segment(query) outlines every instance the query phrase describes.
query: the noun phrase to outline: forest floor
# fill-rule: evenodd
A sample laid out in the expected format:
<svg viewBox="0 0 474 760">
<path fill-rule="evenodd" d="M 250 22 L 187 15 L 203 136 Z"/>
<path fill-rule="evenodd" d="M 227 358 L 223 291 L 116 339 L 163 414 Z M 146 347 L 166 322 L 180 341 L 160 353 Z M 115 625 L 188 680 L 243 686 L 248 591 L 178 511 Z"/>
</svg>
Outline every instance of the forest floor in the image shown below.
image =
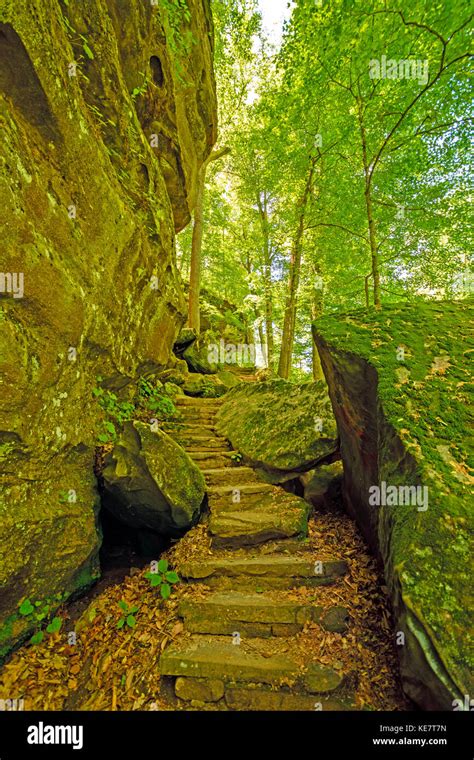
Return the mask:
<svg viewBox="0 0 474 760">
<path fill-rule="evenodd" d="M 176 699 L 168 677 L 159 675 L 161 654 L 165 651 L 187 651 L 188 642 L 226 643 L 232 656 L 237 652 L 230 636 L 206 636 L 187 631 L 182 612 L 183 604 L 206 605 L 216 593 L 215 583 L 192 582 L 192 577 L 175 585 L 170 599 L 163 600 L 145 575 L 147 569 L 135 566 L 118 582 L 106 586 L 106 581 L 101 582 L 83 599 L 64 606 L 58 614 L 64 619 L 61 630 L 35 645 L 25 645 L 12 654 L 0 673 L 0 699 L 24 698 L 25 709 L 66 710 L 136 710 L 227 709 L 223 701 L 202 703 Z M 187 568 L 224 558 L 245 561 L 289 556 L 292 560 L 314 555 L 325 561 L 346 561 L 347 571 L 327 585 L 285 585 L 279 588 L 253 588 L 276 606 L 282 603 L 308 608 L 316 603 L 323 614 L 335 607 L 346 609 L 349 625 L 343 633 L 331 632 L 314 620 L 306 620 L 299 631 L 288 636 L 277 635 L 264 638 L 242 636 L 239 652 L 243 662 L 286 657 L 303 669 L 311 662 L 316 662 L 340 675 L 351 693 L 351 709 L 410 710 L 401 690 L 397 656 L 386 589 L 378 567 L 352 520 L 346 514 L 311 514 L 308 524 L 308 538 L 303 542 L 276 540 L 249 546 L 215 547 L 209 528 L 209 511 L 200 523 L 162 555 L 179 574 Z M 137 607 L 135 627 L 117 627 L 122 612 L 120 602 Z M 237 577 L 224 584 L 221 593 L 248 593 L 245 577 Z M 188 439 L 188 447 L 199 458 L 201 444 Z M 220 457 L 225 453 L 211 446 L 208 455 Z M 205 411 L 209 421 L 209 410 L 214 406 L 208 404 Z M 71 632 L 75 632 L 75 644 L 71 640 Z"/>
</svg>

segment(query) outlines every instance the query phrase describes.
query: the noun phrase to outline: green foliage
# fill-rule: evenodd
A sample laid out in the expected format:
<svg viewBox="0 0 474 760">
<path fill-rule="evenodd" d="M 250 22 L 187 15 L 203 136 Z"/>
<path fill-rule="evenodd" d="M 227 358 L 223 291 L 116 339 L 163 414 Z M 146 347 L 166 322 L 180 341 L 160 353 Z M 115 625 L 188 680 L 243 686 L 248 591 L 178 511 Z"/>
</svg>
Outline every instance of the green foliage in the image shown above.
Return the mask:
<svg viewBox="0 0 474 760">
<path fill-rule="evenodd" d="M 52 609 L 56 606 L 68 595 L 59 593 L 55 597 L 42 601 L 38 600 L 33 603 L 28 597 L 22 601 L 18 609 L 19 615 L 26 619 L 26 620 L 38 628 L 29 641 L 33 644 L 39 644 L 44 638 L 44 632 L 41 628 L 43 622 L 48 616 Z M 46 632 L 50 634 L 54 634 L 59 632 L 63 622 L 61 617 L 55 615 L 46 627 Z"/>
<path fill-rule="evenodd" d="M 153 413 L 156 418 L 160 420 L 167 420 L 175 414 L 176 408 L 167 390 L 160 384 L 155 385 L 149 380 L 145 378 L 140 378 L 138 385 L 138 402 L 140 406 L 144 407 L 148 410 Z"/>
<path fill-rule="evenodd" d="M 93 395 L 98 401 L 100 407 L 106 414 L 108 418 L 102 422 L 102 429 L 98 436 L 98 442 L 103 443 L 114 442 L 117 438 L 117 432 L 116 427 L 121 425 L 126 421 L 133 419 L 135 412 L 135 405 L 127 401 L 119 401 L 116 394 L 99 386 L 95 386 L 92 391 Z M 96 378 L 99 382 L 102 378 Z"/>
<path fill-rule="evenodd" d="M 19 608 L 19 611 L 21 615 L 26 616 L 30 615 L 34 610 L 34 608 L 29 599 L 25 599 L 22 603 Z"/>
<path fill-rule="evenodd" d="M 141 77 L 142 75 L 142 84 L 132 89 L 131 96 L 134 101 L 139 95 L 145 94 L 149 86 L 150 82 L 150 78 L 144 73 L 140 72 Z"/>
<path fill-rule="evenodd" d="M 183 73 L 184 70 L 181 62 L 191 51 L 192 45 L 196 43 L 191 31 L 187 26 L 191 19 L 191 15 L 186 0 L 159 0 L 159 4 L 164 12 L 167 44 L 173 55 L 173 62 L 176 73 L 179 80 L 184 84 Z"/>
<path fill-rule="evenodd" d="M 119 600 L 118 605 L 123 613 L 119 620 L 117 624 L 117 628 L 120 629 L 126 625 L 131 628 L 134 628 L 136 625 L 136 621 L 135 614 L 139 609 L 139 607 L 134 605 L 130 606 L 123 600 Z"/>
<path fill-rule="evenodd" d="M 51 634 L 57 633 L 61 629 L 62 623 L 63 622 L 61 618 L 57 616 L 52 619 L 52 621 L 48 625 L 46 628 L 46 631 Z"/>
<path fill-rule="evenodd" d="M 167 560 L 161 559 L 158 562 L 156 571 L 150 571 L 145 574 L 145 578 L 149 580 L 151 588 L 160 588 L 161 597 L 165 600 L 170 597 L 172 590 L 172 585 L 178 583 L 180 579 L 177 573 L 171 570 L 168 570 L 168 564 Z"/>
<path fill-rule="evenodd" d="M 302 222 L 301 267 L 296 285 L 297 306 L 292 380 L 300 381 L 310 374 L 313 357 L 309 324 L 319 315 L 365 306 L 373 304 L 374 288 L 366 190 L 369 182 L 382 304 L 423 299 L 464 298 L 472 291 L 472 246 L 468 240 L 469 192 L 472 176 L 467 160 L 470 136 L 468 81 L 469 6 L 465 0 L 432 4 L 416 0 L 404 11 L 392 0 L 385 3 L 337 0 L 318 4 L 311 0 L 297 0 L 277 52 L 261 30 L 255 1 L 212 0 L 216 32 L 215 65 L 219 99 L 220 142 L 232 148 L 225 167 L 209 167 L 203 242 L 203 284 L 215 292 L 230 296 L 265 339 L 267 331 L 266 314 L 270 309 L 277 360 L 305 181 L 312 161 L 315 167 Z M 413 76 L 371 78 L 369 62 L 384 57 L 398 61 L 428 62 L 428 84 Z M 178 239 L 182 274 L 187 275 L 191 229 L 186 229 Z"/>
</svg>

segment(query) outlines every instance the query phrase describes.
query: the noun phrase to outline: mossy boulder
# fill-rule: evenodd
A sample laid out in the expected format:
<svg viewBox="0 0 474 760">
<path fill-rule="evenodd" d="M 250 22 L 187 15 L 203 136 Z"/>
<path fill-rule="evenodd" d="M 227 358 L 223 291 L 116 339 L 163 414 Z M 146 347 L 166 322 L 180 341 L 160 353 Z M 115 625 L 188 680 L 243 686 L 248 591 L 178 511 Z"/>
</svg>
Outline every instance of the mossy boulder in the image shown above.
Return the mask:
<svg viewBox="0 0 474 760">
<path fill-rule="evenodd" d="M 218 371 L 218 366 L 216 363 L 209 360 L 209 350 L 207 345 L 199 345 L 194 343 L 185 350 L 182 355 L 188 366 L 189 371 L 193 373 L 208 374 L 214 374 Z"/>
<path fill-rule="evenodd" d="M 0 4 L 0 218 L 3 271 L 23 275 L 23 298 L 3 293 L 0 320 L 3 387 L 0 402 L 4 416 L 2 441 L 9 465 L 3 477 L 2 529 L 5 537 L 0 573 L 7 590 L 0 611 L 0 627 L 9 619 L 25 596 L 46 599 L 54 588 L 70 593 L 78 588 L 75 576 L 87 566 L 94 577 L 98 542 L 92 457 L 102 416 L 92 396 L 97 374 L 126 379 L 118 394 L 126 396 L 128 379 L 138 377 L 143 367 L 167 368 L 172 347 L 185 319 L 185 300 L 175 262 L 175 233 L 189 221 L 195 200 L 198 172 L 216 140 L 216 105 L 213 69 L 213 24 L 208 0 L 187 0 L 186 9 L 171 3 L 61 2 L 54 0 L 19 0 Z M 75 504 L 59 504 L 57 494 L 75 489 L 80 496 Z"/>
<path fill-rule="evenodd" d="M 217 431 L 230 440 L 234 448 L 242 454 L 246 462 L 262 470 L 272 482 L 284 481 L 293 474 L 314 468 L 316 464 L 334 456 L 337 449 L 337 429 L 326 386 L 323 382 L 314 383 L 294 384 L 281 379 L 258 383 L 241 383 L 227 393 L 217 417 Z"/>
<path fill-rule="evenodd" d="M 220 382 L 224 384 L 227 389 L 232 388 L 240 384 L 240 380 L 235 373 L 230 371 L 226 369 L 222 369 L 217 372 L 217 377 Z"/>
<path fill-rule="evenodd" d="M 223 396 L 227 391 L 226 385 L 219 379 L 217 375 L 206 375 L 195 373 L 190 373 L 185 380 L 181 387 L 185 394 L 191 396 L 198 397 L 217 398 Z"/>
<path fill-rule="evenodd" d="M 474 350 L 472 335 L 473 303 L 465 301 L 408 304 L 386 307 L 379 313 L 356 312 L 317 320 L 313 330 L 338 424 L 345 477 L 344 488 L 347 504 L 373 547 L 381 556 L 395 616 L 394 639 L 398 635 L 402 680 L 407 695 L 423 709 L 453 710 L 453 701 L 474 692 L 471 624 L 472 594 L 470 539 L 474 520 L 469 505 L 472 494 L 472 449 L 467 432 L 472 422 L 472 387 L 468 364 Z M 395 487 L 392 497 L 382 500 L 382 488 Z M 378 507 L 376 487 L 381 488 Z"/>
<path fill-rule="evenodd" d="M 182 448 L 163 431 L 152 431 L 148 425 L 137 421 L 126 423 L 121 434 L 112 451 L 106 455 L 101 478 L 103 483 L 103 504 L 118 520 L 134 528 L 151 530 L 164 536 L 177 537 L 182 535 L 198 521 L 205 493 L 205 482 L 201 471 Z"/>
<path fill-rule="evenodd" d="M 86 589 L 100 576 L 99 553 L 101 537 L 97 519 L 99 503 L 91 453 L 81 447 L 73 449 L 64 457 L 56 456 L 43 465 L 30 461 L 13 440 L 5 441 L 0 446 L 0 457 L 3 474 L 2 498 L 0 504 L 0 660 L 15 643 L 34 629 L 33 617 L 19 615 L 19 607 L 23 599 L 51 603 L 51 613 L 67 596 Z M 12 467 L 14 454 L 19 456 Z"/>
<path fill-rule="evenodd" d="M 197 338 L 197 334 L 195 330 L 188 327 L 184 327 L 180 332 L 174 344 L 173 349 L 176 356 L 181 357 L 185 350 L 195 343 Z"/>
</svg>

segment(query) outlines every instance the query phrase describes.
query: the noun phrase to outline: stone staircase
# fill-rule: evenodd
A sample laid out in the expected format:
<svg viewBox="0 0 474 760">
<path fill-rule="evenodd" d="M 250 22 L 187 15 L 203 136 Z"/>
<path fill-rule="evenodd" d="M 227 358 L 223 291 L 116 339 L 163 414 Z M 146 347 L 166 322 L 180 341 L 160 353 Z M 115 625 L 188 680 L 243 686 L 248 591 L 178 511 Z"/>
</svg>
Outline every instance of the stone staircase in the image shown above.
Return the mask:
<svg viewBox="0 0 474 760">
<path fill-rule="evenodd" d="M 347 571 L 346 562 L 338 560 L 319 561 L 308 549 L 304 540 L 307 531 L 308 505 L 303 499 L 259 480 L 253 469 L 242 465 L 226 440 L 217 435 L 213 423 L 222 400 L 183 397 L 178 400 L 180 422 L 166 431 L 184 447 L 203 472 L 208 488 L 208 512 L 205 517 L 211 548 L 205 555 L 182 561 L 177 568 L 182 579 L 194 593 L 180 601 L 179 614 L 184 624 L 184 633 L 161 654 L 159 672 L 173 689 L 179 707 L 187 709 L 258 710 L 353 710 L 354 698 L 353 685 L 333 668 L 318 662 L 310 652 L 301 652 L 294 640 L 308 624 L 317 624 L 320 631 L 344 632 L 347 627 L 347 611 L 342 607 L 325 607 L 317 602 L 317 587 L 340 583 Z M 299 599 L 294 590 L 304 593 Z"/>
</svg>

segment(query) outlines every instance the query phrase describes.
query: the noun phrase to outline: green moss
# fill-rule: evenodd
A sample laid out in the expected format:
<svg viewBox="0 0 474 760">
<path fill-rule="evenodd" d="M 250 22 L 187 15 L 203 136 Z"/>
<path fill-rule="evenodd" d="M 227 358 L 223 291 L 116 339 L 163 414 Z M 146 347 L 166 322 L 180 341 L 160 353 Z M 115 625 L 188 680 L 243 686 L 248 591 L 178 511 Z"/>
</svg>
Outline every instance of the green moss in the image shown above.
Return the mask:
<svg viewBox="0 0 474 760">
<path fill-rule="evenodd" d="M 334 451 L 337 437 L 336 425 L 325 383 L 315 383 L 294 384 L 280 379 L 257 383 L 242 383 L 228 392 L 218 415 L 218 431 L 232 442 L 234 448 L 242 453 L 246 460 L 269 471 L 273 470 L 290 471 L 296 468 L 310 469 L 309 463 Z"/>
<path fill-rule="evenodd" d="M 344 380 L 347 397 L 351 396 L 349 372 L 363 385 L 361 378 L 368 378 L 367 364 L 376 371 L 376 387 L 361 392 L 372 393 L 378 404 L 376 432 L 379 448 L 376 472 L 379 478 L 392 485 L 416 484 L 428 486 L 428 508 L 425 513 L 409 507 L 388 507 L 380 518 L 378 532 L 383 544 L 382 551 L 395 600 L 398 594 L 414 619 L 455 681 L 462 683 L 468 668 L 474 664 L 470 652 L 471 608 L 470 545 L 473 529 L 472 515 L 473 453 L 471 430 L 473 421 L 471 366 L 474 353 L 472 300 L 457 302 L 420 302 L 387 307 L 380 312 L 356 312 L 319 319 L 313 327 L 317 344 L 328 354 Z M 368 408 L 367 398 L 351 399 L 350 404 L 364 404 Z"/>
</svg>

